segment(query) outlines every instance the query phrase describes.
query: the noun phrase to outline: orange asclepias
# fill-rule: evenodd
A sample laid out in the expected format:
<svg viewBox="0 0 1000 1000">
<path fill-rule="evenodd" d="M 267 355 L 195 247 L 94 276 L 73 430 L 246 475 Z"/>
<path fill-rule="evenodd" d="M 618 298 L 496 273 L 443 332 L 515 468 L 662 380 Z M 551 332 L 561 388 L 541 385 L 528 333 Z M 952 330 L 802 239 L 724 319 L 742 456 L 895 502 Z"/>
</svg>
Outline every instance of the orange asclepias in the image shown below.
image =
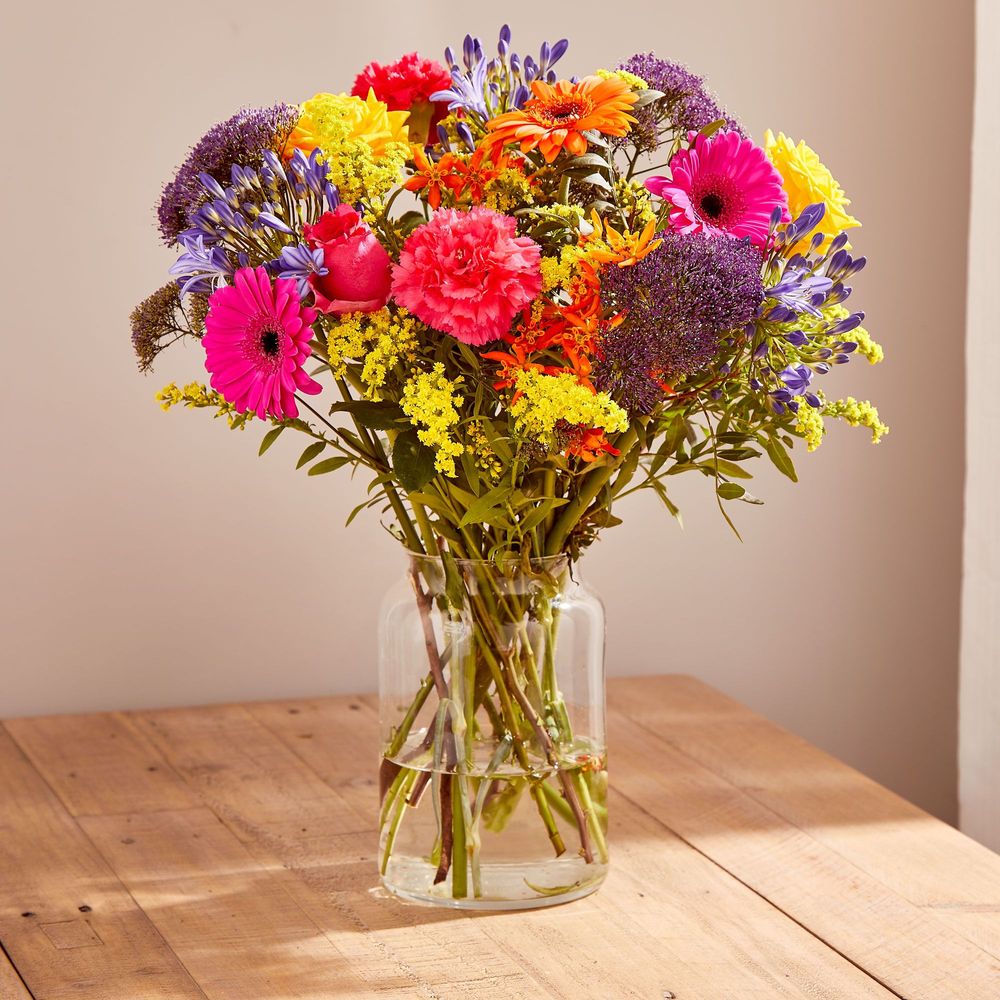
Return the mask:
<svg viewBox="0 0 1000 1000">
<path fill-rule="evenodd" d="M 491 133 L 486 142 L 504 144 L 517 142 L 525 153 L 537 148 L 548 163 L 553 162 L 563 147 L 572 155 L 581 155 L 587 151 L 586 131 L 595 130 L 605 135 L 622 136 L 628 132 L 635 119 L 629 112 L 638 99 L 625 82 L 616 77 L 606 79 L 596 76 L 588 76 L 575 83 L 566 80 L 550 84 L 535 80 L 531 85 L 534 97 L 526 102 L 523 108 L 501 114 L 487 123 Z"/>
</svg>

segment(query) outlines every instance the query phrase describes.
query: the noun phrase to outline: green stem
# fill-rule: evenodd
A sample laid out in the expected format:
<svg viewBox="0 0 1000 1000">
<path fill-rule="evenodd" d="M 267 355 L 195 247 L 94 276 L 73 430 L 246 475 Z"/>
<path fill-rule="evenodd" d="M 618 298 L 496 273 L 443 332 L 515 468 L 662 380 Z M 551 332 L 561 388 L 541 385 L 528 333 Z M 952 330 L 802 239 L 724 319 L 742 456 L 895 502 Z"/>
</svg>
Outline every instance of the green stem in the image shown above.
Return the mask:
<svg viewBox="0 0 1000 1000">
<path fill-rule="evenodd" d="M 548 537 L 545 551 L 545 555 L 556 555 L 562 550 L 570 534 L 602 489 L 606 485 L 627 455 L 637 442 L 638 434 L 633 425 L 615 445 L 621 452 L 621 457 L 616 461 L 593 471 L 585 477 L 583 485 L 574 500 L 564 507 Z"/>
</svg>

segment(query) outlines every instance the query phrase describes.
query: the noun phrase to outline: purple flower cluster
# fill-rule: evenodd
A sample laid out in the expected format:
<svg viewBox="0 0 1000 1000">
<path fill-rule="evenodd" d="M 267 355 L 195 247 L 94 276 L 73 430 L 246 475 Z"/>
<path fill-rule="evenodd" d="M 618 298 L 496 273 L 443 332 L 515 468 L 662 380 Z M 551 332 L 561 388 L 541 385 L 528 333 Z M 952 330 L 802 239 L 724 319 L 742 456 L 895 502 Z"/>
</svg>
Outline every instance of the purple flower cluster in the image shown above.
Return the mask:
<svg viewBox="0 0 1000 1000">
<path fill-rule="evenodd" d="M 263 151 L 270 150 L 280 152 L 298 121 L 300 113 L 296 106 L 279 103 L 271 107 L 242 109 L 228 119 L 212 127 L 195 145 L 172 179 L 165 187 L 157 210 L 161 235 L 168 245 L 176 242 L 179 235 L 191 226 L 195 212 L 207 198 L 206 190 L 199 178 L 203 174 L 223 183 L 228 182 L 233 164 L 251 167 L 261 166 Z"/>
<path fill-rule="evenodd" d="M 635 54 L 617 67 L 643 79 L 650 89 L 663 93 L 664 97 L 635 111 L 636 122 L 627 136 L 627 142 L 647 152 L 655 150 L 659 144 L 659 131 L 667 122 L 673 132 L 685 135 L 690 131 L 698 131 L 714 121 L 724 120 L 728 129 L 745 137 L 745 133 L 740 123 L 724 111 L 706 88 L 703 79 L 678 63 L 658 58 L 653 52 Z"/>
<path fill-rule="evenodd" d="M 639 368 L 644 376 L 662 377 L 668 382 L 703 369 L 716 354 L 724 334 L 746 325 L 755 315 L 764 295 L 761 273 L 762 256 L 749 242 L 697 233 L 663 232 L 663 244 L 631 267 L 606 267 L 602 272 L 602 297 L 626 314 L 621 328 L 604 338 L 603 376 L 610 379 L 613 371 L 631 382 L 626 392 L 638 410 L 647 407 L 649 388 L 628 374 Z"/>
<path fill-rule="evenodd" d="M 554 43 L 543 42 L 537 60 L 529 55 L 522 58 L 510 50 L 511 34 L 509 26 L 504 24 L 499 35 L 496 57 L 490 58 L 486 55 L 481 39 L 466 35 L 463 44 L 461 66 L 455 51 L 449 46 L 445 52 L 445 59 L 452 77 L 452 87 L 432 93 L 431 101 L 447 101 L 449 110 L 471 112 L 487 120 L 500 110 L 500 97 L 505 88 L 508 92 L 506 109 L 519 108 L 531 97 L 530 85 L 535 79 L 554 83 L 558 76 L 552 68 L 568 50 L 568 40 L 562 39 Z"/>
</svg>

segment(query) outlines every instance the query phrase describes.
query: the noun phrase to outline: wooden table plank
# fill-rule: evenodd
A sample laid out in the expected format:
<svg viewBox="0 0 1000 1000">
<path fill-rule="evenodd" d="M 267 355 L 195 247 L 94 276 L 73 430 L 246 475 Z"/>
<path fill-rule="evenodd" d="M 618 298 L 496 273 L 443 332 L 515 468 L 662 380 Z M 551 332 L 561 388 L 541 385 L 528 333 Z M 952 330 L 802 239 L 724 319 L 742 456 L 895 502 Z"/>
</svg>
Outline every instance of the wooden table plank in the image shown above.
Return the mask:
<svg viewBox="0 0 1000 1000">
<path fill-rule="evenodd" d="M 178 1000 L 205 1000 L 205 996 L 136 904 L 7 733 L 0 726 L 0 939 L 15 966 L 37 996 L 50 1000 L 85 997 L 95 1000 L 121 1000 L 126 997 Z"/>
<path fill-rule="evenodd" d="M 624 799 L 616 798 L 611 816 L 615 863 L 608 881 L 597 896 L 565 910 L 543 911 L 497 929 L 497 944 L 515 954 L 523 965 L 537 957 L 539 928 L 557 925 L 570 908 L 592 925 L 586 937 L 591 955 L 605 946 L 606 967 L 616 970 L 616 977 L 605 984 L 608 990 L 633 988 L 639 996 L 659 995 L 667 987 L 679 995 L 711 995 L 713 988 L 725 995 L 780 997 L 888 996 L 887 992 L 761 899 L 726 875 Z M 360 706 L 345 713 L 343 700 L 299 700 L 247 706 L 249 711 L 345 797 L 352 796 L 358 810 L 374 816 L 376 793 L 372 777 L 359 778 L 356 762 L 361 750 L 374 761 L 376 719 L 371 697 L 349 701 Z M 651 943 L 653 956 L 628 958 L 635 950 L 632 941 Z M 566 954 L 576 940 L 570 936 L 551 952 Z M 548 982 L 548 988 L 563 996 L 572 984 Z M 590 978 L 574 986 L 585 994 L 595 985 Z M 696 968 L 689 959 L 693 954 L 700 958 Z M 544 979 L 546 968 L 541 968 L 534 973 Z"/>
<path fill-rule="evenodd" d="M 629 679 L 614 682 L 615 703 L 623 713 L 771 810 L 849 860 L 852 864 L 914 904 L 933 910 L 936 917 L 1000 960 L 1000 856 L 833 757 L 694 678 L 675 676 Z"/>
<path fill-rule="evenodd" d="M 616 710 L 610 711 L 611 785 L 729 872 L 900 996 L 947 998 L 955 1000 L 997 1000 L 1000 969 L 998 961 L 928 911 L 917 906 L 787 820 Z"/>
<path fill-rule="evenodd" d="M 370 698 L 312 700 L 159 712 L 19 720 L 7 724 L 31 762 L 16 756 L 35 782 L 29 788 L 62 818 L 44 833 L 62 895 L 94 883 L 95 862 L 135 909 L 138 900 L 157 943 L 209 1000 L 262 996 L 424 998 L 660 997 L 671 991 L 681 1000 L 928 997 L 994 1000 L 1000 995 L 1000 965 L 991 953 L 998 929 L 993 880 L 994 856 L 825 755 L 689 678 L 612 682 L 612 873 L 599 894 L 568 906 L 528 913 L 479 916 L 408 906 L 372 888 L 375 878 L 375 721 Z M 100 952 L 108 946 L 92 913 L 48 921 L 40 940 L 21 935 L 20 948 L 58 957 Z M 113 987 L 64 964 L 74 987 L 47 979 L 45 997 L 187 997 L 187 993 Z M 27 874 L 11 878 L 0 842 L 0 898 L 19 898 L 41 864 L 38 855 L 17 859 Z M 4 760 L 0 754 L 0 796 L 12 785 Z M 10 820 L 0 798 L 0 838 Z M 12 920 L 0 909 L 0 939 Z"/>
<path fill-rule="evenodd" d="M 0 949 L 0 1000 L 32 1000 L 31 996 L 17 972 L 10 963 L 6 955 Z"/>
</svg>

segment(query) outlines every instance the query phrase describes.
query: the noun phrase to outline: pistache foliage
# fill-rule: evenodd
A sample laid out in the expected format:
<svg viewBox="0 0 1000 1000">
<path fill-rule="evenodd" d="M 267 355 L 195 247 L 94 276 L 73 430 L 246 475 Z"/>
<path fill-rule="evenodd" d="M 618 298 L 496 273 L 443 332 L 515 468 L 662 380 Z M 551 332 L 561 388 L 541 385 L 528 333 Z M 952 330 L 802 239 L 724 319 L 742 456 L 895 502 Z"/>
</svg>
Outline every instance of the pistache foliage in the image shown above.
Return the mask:
<svg viewBox="0 0 1000 1000">
<path fill-rule="evenodd" d="M 865 259 L 854 254 L 845 231 L 859 225 L 840 186 L 809 145 L 769 131 L 758 146 L 689 69 L 647 53 L 570 81 L 555 72 L 567 43 L 544 44 L 538 59 L 513 55 L 505 28 L 494 56 L 472 37 L 440 64 L 411 54 L 389 68 L 372 64 L 360 73 L 354 94 L 320 93 L 300 104 L 245 110 L 207 132 L 166 187 L 159 212 L 163 237 L 179 250 L 170 283 L 146 299 L 131 316 L 133 345 L 143 372 L 176 340 L 195 341 L 204 352 L 209 385 L 168 386 L 157 396 L 164 407 L 209 408 L 235 428 L 264 424 L 261 455 L 287 430 L 307 438 L 296 465 L 317 476 L 343 468 L 370 472 L 369 492 L 350 516 L 374 507 L 392 533 L 412 551 L 481 558 L 569 553 L 572 559 L 619 519 L 619 500 L 640 489 L 651 489 L 675 517 L 671 478 L 687 471 L 705 477 L 727 522 L 734 502 L 761 503 L 747 488 L 756 458 L 768 460 L 794 482 L 793 445 L 816 450 L 831 419 L 868 429 L 876 443 L 889 431 L 870 402 L 826 394 L 827 375 L 852 360 L 880 363 L 882 351 L 845 303 Z"/>
</svg>

